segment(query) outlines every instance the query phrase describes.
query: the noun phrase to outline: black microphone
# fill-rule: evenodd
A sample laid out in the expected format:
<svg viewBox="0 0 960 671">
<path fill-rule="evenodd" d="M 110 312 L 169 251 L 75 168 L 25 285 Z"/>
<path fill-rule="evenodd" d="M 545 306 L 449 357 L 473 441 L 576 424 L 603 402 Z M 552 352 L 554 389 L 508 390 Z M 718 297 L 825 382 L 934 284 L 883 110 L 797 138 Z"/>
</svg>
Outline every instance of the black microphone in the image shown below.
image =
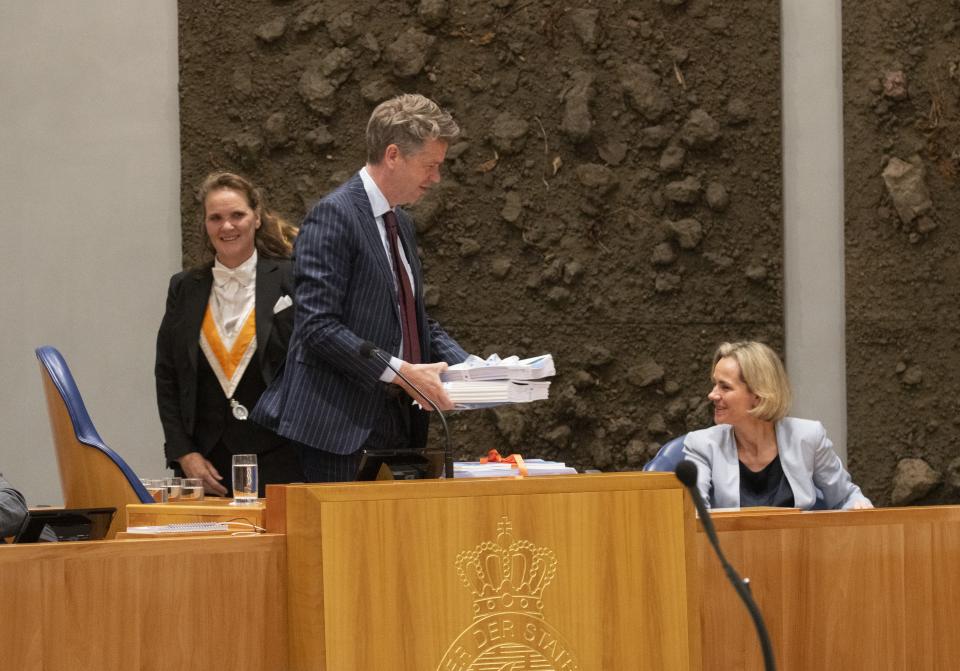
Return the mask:
<svg viewBox="0 0 960 671">
<path fill-rule="evenodd" d="M 392 365 L 390 357 L 370 342 L 365 340 L 359 347 L 359 353 L 366 358 L 376 358 L 393 371 L 428 403 L 440 418 L 445 434 L 444 465 L 444 474 L 447 479 L 454 479 L 451 440 L 446 418 L 443 413 L 434 401 L 400 372 L 396 367 Z"/>
<path fill-rule="evenodd" d="M 752 596 L 748 580 L 743 579 L 729 563 L 722 552 L 710 515 L 697 487 L 697 466 L 689 460 L 683 460 L 676 467 L 675 474 L 679 481 L 688 489 L 708 538 L 728 578 L 745 605 L 754 623 L 762 650 L 766 671 L 775 671 L 776 667 L 769 635 L 761 613 Z"/>
</svg>

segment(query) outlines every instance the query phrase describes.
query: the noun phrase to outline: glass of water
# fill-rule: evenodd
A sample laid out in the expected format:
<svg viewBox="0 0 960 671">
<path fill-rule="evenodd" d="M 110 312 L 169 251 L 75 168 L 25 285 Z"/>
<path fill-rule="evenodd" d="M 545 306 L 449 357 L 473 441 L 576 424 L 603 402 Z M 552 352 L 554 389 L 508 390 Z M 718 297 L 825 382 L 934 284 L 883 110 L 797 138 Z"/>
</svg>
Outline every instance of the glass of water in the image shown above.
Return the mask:
<svg viewBox="0 0 960 671">
<path fill-rule="evenodd" d="M 142 479 L 141 481 L 148 493 L 156 503 L 166 503 L 168 491 L 164 479 Z"/>
<path fill-rule="evenodd" d="M 182 494 L 182 479 L 178 477 L 172 477 L 164 479 L 164 483 L 167 489 L 167 501 L 171 502 L 180 501 Z"/>
<path fill-rule="evenodd" d="M 202 501 L 204 496 L 203 483 L 202 479 L 198 478 L 183 478 L 181 486 L 181 501 L 190 502 Z"/>
<path fill-rule="evenodd" d="M 256 502 L 258 494 L 258 477 L 257 454 L 238 454 L 232 456 L 232 481 L 234 500 L 232 505 L 240 505 Z"/>
</svg>

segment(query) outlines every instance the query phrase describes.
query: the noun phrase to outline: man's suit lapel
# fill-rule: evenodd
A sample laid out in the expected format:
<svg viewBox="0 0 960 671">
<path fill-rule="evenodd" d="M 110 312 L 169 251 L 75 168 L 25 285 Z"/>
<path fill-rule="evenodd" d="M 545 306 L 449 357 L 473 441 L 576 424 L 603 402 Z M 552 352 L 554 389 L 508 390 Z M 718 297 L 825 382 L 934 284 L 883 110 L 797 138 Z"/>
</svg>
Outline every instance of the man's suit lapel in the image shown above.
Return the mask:
<svg viewBox="0 0 960 671">
<path fill-rule="evenodd" d="M 364 188 L 362 179 L 357 173 L 349 183 L 349 189 L 358 213 L 361 228 L 365 239 L 374 257 L 381 272 L 381 279 L 388 284 L 394 294 L 396 290 L 393 272 L 389 263 L 377 223 L 374 217 L 371 204 Z M 398 325 L 400 319 L 398 303 L 393 300 L 393 306 Z"/>
<path fill-rule="evenodd" d="M 192 370 L 197 370 L 197 360 L 199 349 L 198 342 L 201 329 L 212 286 L 212 273 L 209 267 L 189 274 L 187 288 L 183 303 L 184 337 L 188 340 L 184 345 Z"/>
<path fill-rule="evenodd" d="M 280 297 L 282 277 L 276 262 L 258 255 L 255 290 L 255 320 L 258 354 L 262 367 L 266 359 L 265 352 L 273 326 L 273 307 Z"/>
</svg>

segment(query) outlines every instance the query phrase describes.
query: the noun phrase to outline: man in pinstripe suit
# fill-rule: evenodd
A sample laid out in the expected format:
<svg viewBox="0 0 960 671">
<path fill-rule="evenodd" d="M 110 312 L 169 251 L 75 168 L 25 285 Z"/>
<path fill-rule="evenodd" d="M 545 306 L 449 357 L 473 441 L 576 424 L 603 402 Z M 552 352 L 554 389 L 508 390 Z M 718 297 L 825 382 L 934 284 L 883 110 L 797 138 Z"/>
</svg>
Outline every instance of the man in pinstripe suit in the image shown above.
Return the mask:
<svg viewBox="0 0 960 671">
<path fill-rule="evenodd" d="M 398 205 L 414 203 L 441 178 L 439 172 L 448 145 L 460 132 L 450 115 L 424 96 L 405 94 L 381 103 L 372 113 L 366 130 L 367 162 L 363 169 L 312 207 L 301 227 L 294 249 L 295 321 L 285 368 L 261 397 L 250 418 L 300 444 L 301 459 L 308 482 L 354 480 L 363 449 L 416 449 L 426 445 L 428 414 L 412 406 L 411 399 L 423 400 L 389 368 L 359 353 L 366 340 L 392 356 L 392 363 L 444 410 L 453 408 L 438 376 L 448 365 L 462 361 L 468 354 L 426 313 L 423 301 L 423 282 L 412 219 Z"/>
</svg>

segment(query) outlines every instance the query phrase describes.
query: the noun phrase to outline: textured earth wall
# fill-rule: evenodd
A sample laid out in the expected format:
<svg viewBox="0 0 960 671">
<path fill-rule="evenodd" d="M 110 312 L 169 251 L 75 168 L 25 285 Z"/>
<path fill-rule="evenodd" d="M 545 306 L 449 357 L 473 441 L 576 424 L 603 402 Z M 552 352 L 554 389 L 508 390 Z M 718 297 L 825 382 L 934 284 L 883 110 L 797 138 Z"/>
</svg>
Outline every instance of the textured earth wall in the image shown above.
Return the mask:
<svg viewBox="0 0 960 671">
<path fill-rule="evenodd" d="M 374 105 L 397 92 L 421 92 L 451 110 L 465 132 L 462 141 L 450 147 L 443 184 L 415 208 L 429 309 L 468 350 L 481 354 L 554 354 L 558 370 L 549 401 L 504 410 L 462 413 L 451 422 L 457 449 L 461 456 L 475 456 L 490 448 L 564 460 L 581 468 L 624 469 L 640 467 L 663 439 L 711 423 L 706 399 L 711 351 L 723 339 L 760 338 L 782 350 L 779 5 L 769 1 L 653 0 L 584 2 L 578 8 L 549 0 L 344 0 L 272 2 L 266 0 L 180 1 L 182 191 L 185 264 L 197 258 L 199 231 L 195 187 L 215 167 L 242 171 L 264 186 L 277 210 L 297 222 L 312 202 L 363 165 L 363 128 Z M 895 253 L 916 248 L 904 240 Z"/>
<path fill-rule="evenodd" d="M 960 375 L 958 306 L 960 302 L 960 231 L 957 217 L 960 210 L 960 28 L 960 2 L 950 0 L 882 0 L 871 2 L 847 0 L 843 3 L 845 139 L 848 444 L 850 462 L 867 494 L 882 504 L 959 502 L 960 484 Z"/>
</svg>

